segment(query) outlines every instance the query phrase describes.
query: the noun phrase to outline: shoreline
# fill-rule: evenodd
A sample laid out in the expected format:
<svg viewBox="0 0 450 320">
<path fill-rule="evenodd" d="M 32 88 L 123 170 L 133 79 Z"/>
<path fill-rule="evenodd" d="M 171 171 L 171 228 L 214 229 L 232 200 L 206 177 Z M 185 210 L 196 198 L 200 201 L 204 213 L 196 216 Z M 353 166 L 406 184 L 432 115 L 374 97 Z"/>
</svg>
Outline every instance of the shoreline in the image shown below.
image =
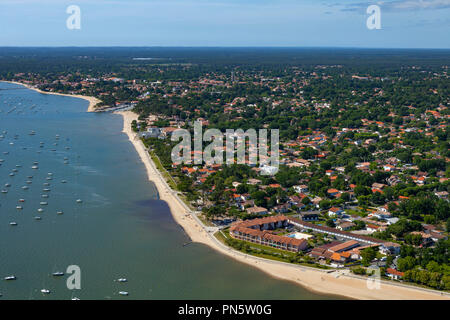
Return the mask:
<svg viewBox="0 0 450 320">
<path fill-rule="evenodd" d="M 157 169 L 141 140 L 136 138 L 136 134 L 131 130 L 131 122 L 137 119 L 137 115 L 131 111 L 118 111 L 113 113 L 123 116 L 123 133 L 127 134 L 129 140 L 133 145 L 146 168 L 148 179 L 154 183 L 157 189 L 160 199 L 167 203 L 174 219 L 184 230 L 193 242 L 203 243 L 213 249 L 238 261 L 257 268 L 272 277 L 293 282 L 314 293 L 348 297 L 352 299 L 375 300 L 404 300 L 408 299 L 417 300 L 444 299 L 449 300 L 450 298 L 448 294 L 432 290 L 417 288 L 408 285 L 391 283 L 381 280 L 380 289 L 368 289 L 366 279 L 350 274 L 348 270 L 338 270 L 327 273 L 331 270 L 323 270 L 260 258 L 237 251 L 222 244 L 213 234 L 218 228 L 204 227 L 202 223 L 170 187 Z"/>
<path fill-rule="evenodd" d="M 87 112 L 96 112 L 95 107 L 95 106 L 101 102 L 99 99 L 91 96 L 78 95 L 74 94 L 68 94 L 53 92 L 49 92 L 43 91 L 28 84 L 23 83 L 19 82 L 13 81 L 0 80 L 2 82 L 3 82 L 20 85 L 25 87 L 28 89 L 33 90 L 39 93 L 44 94 L 57 95 L 61 96 L 65 96 L 83 99 L 89 102 L 89 106 L 88 107 Z"/>
</svg>

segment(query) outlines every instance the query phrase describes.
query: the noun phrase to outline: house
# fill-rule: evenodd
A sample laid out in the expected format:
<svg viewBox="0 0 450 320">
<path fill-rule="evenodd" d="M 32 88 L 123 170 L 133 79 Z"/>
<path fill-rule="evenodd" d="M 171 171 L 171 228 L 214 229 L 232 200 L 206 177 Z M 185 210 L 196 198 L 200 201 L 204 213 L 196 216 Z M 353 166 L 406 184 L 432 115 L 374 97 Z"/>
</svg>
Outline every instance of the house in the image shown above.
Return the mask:
<svg viewBox="0 0 450 320">
<path fill-rule="evenodd" d="M 337 195 L 338 193 L 339 195 L 339 190 L 332 188 L 328 189 L 327 192 L 328 196 L 332 197 L 336 197 Z"/>
<path fill-rule="evenodd" d="M 258 179 L 250 178 L 249 180 L 248 178 L 247 184 L 252 185 L 257 185 L 262 183 L 262 181 Z"/>
<path fill-rule="evenodd" d="M 289 206 L 290 208 L 289 204 L 285 203 L 286 204 L 281 204 L 274 207 L 273 207 L 272 211 L 276 213 L 287 213 L 289 210 Z"/>
<path fill-rule="evenodd" d="M 329 217 L 332 217 L 341 216 L 344 212 L 345 211 L 337 207 L 333 207 L 329 209 L 328 212 Z"/>
<path fill-rule="evenodd" d="M 359 242 L 355 240 L 352 240 L 341 243 L 339 243 L 327 249 L 330 250 L 328 251 L 339 253 L 339 252 L 348 251 L 356 247 L 360 246 Z"/>
<path fill-rule="evenodd" d="M 390 278 L 395 280 L 399 280 L 404 277 L 404 273 L 399 271 L 395 269 L 389 268 L 387 268 L 386 271 L 386 275 L 390 277 Z"/>
<path fill-rule="evenodd" d="M 373 213 L 371 213 L 367 216 L 371 217 L 375 217 L 381 220 L 385 220 L 391 218 L 392 216 L 390 212 L 382 210 L 384 211 L 381 211 L 381 210 Z"/>
<path fill-rule="evenodd" d="M 158 138 L 161 134 L 161 129 L 159 128 L 155 128 L 151 127 L 153 128 L 148 128 L 147 131 L 139 133 L 140 137 L 147 138 Z"/>
<path fill-rule="evenodd" d="M 351 254 L 348 252 L 343 252 L 339 253 L 333 252 L 330 258 L 332 262 L 331 265 L 341 266 L 343 265 L 351 259 Z"/>
<path fill-rule="evenodd" d="M 297 186 L 293 186 L 294 190 L 298 193 L 304 193 L 308 192 L 308 186 L 304 185 L 295 185 Z"/>
<path fill-rule="evenodd" d="M 319 219 L 319 215 L 314 213 L 304 213 L 300 215 L 300 219 L 303 221 L 318 221 Z"/>
<path fill-rule="evenodd" d="M 268 214 L 268 210 L 262 207 L 260 207 L 254 206 L 256 207 L 247 208 L 246 210 L 248 214 L 261 215 Z"/>
<path fill-rule="evenodd" d="M 380 246 L 379 251 L 383 254 L 387 255 L 394 254 L 392 255 L 397 255 L 400 253 L 401 245 L 397 243 L 391 242 L 385 242 Z"/>
<path fill-rule="evenodd" d="M 440 192 L 436 192 L 434 193 L 438 198 L 443 199 L 447 199 L 449 194 L 447 191 L 442 191 Z"/>
<path fill-rule="evenodd" d="M 346 231 L 351 229 L 351 228 L 355 226 L 355 224 L 351 222 L 347 221 L 341 223 L 335 228 L 342 231 Z"/>
</svg>

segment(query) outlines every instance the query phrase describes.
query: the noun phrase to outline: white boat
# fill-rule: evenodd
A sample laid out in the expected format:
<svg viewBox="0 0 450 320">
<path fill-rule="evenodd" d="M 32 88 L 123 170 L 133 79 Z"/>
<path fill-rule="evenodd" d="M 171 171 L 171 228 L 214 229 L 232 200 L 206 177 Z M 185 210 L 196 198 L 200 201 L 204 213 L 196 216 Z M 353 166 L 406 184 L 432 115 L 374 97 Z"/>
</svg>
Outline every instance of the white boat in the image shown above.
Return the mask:
<svg viewBox="0 0 450 320">
<path fill-rule="evenodd" d="M 40 205 L 48 205 L 48 202 L 40 202 Z"/>
<path fill-rule="evenodd" d="M 29 187 L 27 186 L 23 186 L 22 189 L 25 190 L 29 189 Z"/>
<path fill-rule="evenodd" d="M 5 190 L 0 191 L 5 194 L 8 193 L 8 192 L 9 191 Z"/>
<path fill-rule="evenodd" d="M 81 300 L 79 298 L 75 297 L 74 297 L 70 300 Z"/>
<path fill-rule="evenodd" d="M 66 180 L 62 180 L 61 183 L 67 183 L 67 181 Z"/>
<path fill-rule="evenodd" d="M 125 278 L 120 278 L 116 280 L 119 282 L 127 282 L 127 279 Z"/>
<path fill-rule="evenodd" d="M 81 199 L 77 199 L 76 202 L 78 203 L 82 203 L 82 200 Z"/>
<path fill-rule="evenodd" d="M 129 294 L 128 292 L 124 291 L 119 291 L 119 295 L 126 296 L 130 295 Z"/>
<path fill-rule="evenodd" d="M 21 206 L 16 206 L 16 209 L 21 210 L 24 208 Z"/>
<path fill-rule="evenodd" d="M 43 189 L 44 192 L 48 192 L 52 191 L 48 188 Z"/>
<path fill-rule="evenodd" d="M 25 202 L 25 199 L 19 199 L 19 202 Z"/>
<path fill-rule="evenodd" d="M 62 276 L 64 276 L 64 272 L 55 272 L 53 273 L 52 274 L 52 275 L 57 277 Z"/>
<path fill-rule="evenodd" d="M 4 277 L 4 280 L 11 281 L 12 280 L 16 280 L 17 279 L 16 276 L 12 275 L 10 276 L 8 276 Z"/>
<path fill-rule="evenodd" d="M 42 218 L 38 216 L 35 216 L 34 219 L 37 220 L 41 220 Z"/>
<path fill-rule="evenodd" d="M 50 290 L 46 289 L 41 289 L 41 293 L 46 294 L 50 294 Z"/>
<path fill-rule="evenodd" d="M 44 198 L 48 198 L 49 196 L 46 194 L 44 194 L 40 197 Z"/>
<path fill-rule="evenodd" d="M 41 212 L 45 211 L 43 210 L 45 209 L 40 208 L 36 211 Z"/>
<path fill-rule="evenodd" d="M 10 225 L 12 226 L 16 226 L 19 225 L 15 222 L 10 222 Z"/>
<path fill-rule="evenodd" d="M 57 211 L 58 216 L 59 215 L 62 215 L 63 213 L 63 211 Z"/>
<path fill-rule="evenodd" d="M 10 187 L 12 185 L 8 183 L 7 184 L 6 182 L 5 187 Z"/>
<path fill-rule="evenodd" d="M 30 168 L 37 170 L 38 168 L 38 166 L 33 166 Z"/>
</svg>

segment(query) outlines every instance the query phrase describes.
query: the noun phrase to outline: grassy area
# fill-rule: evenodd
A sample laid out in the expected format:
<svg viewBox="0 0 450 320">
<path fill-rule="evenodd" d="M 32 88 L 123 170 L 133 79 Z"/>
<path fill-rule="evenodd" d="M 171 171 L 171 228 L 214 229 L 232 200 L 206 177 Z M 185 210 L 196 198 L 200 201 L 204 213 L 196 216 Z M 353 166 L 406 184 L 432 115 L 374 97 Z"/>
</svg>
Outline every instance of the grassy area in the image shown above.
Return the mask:
<svg viewBox="0 0 450 320">
<path fill-rule="evenodd" d="M 289 260 L 289 257 L 295 257 L 296 253 L 286 251 L 254 243 L 240 240 L 233 239 L 228 233 L 228 229 L 224 229 L 224 230 L 216 232 L 214 235 L 218 240 L 227 245 L 226 240 L 228 239 L 232 239 L 248 245 L 249 247 L 258 252 L 247 252 L 243 250 L 239 250 L 242 252 L 254 256 L 266 259 L 274 260 L 284 262 L 310 267 L 314 267 L 320 269 L 328 269 L 330 268 L 325 266 L 314 264 L 304 263 L 300 262 L 294 263 Z"/>
<path fill-rule="evenodd" d="M 156 154 L 155 155 L 154 151 L 149 151 L 149 153 L 159 172 L 162 174 L 166 181 L 173 190 L 177 190 L 177 185 L 171 176 L 163 166 L 160 161 Z"/>
</svg>

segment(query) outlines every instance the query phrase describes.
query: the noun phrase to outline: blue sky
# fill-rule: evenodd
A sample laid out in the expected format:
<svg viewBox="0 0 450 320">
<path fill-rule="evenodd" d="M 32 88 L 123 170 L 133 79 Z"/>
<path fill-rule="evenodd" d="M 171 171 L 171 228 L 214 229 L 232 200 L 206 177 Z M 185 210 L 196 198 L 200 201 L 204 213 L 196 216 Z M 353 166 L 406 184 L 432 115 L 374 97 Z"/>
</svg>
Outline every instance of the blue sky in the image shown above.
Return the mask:
<svg viewBox="0 0 450 320">
<path fill-rule="evenodd" d="M 149 0 L 0 0 L 0 46 L 290 46 L 404 48 L 450 48 L 450 0 L 394 0 L 376 1 L 352 0 Z M 367 15 L 366 10 L 372 3 L 381 7 L 381 30 L 369 30 L 366 26 Z M 70 5 L 78 5 L 81 10 L 81 30 L 69 30 L 66 26 L 67 15 L 66 8 Z"/>
</svg>

